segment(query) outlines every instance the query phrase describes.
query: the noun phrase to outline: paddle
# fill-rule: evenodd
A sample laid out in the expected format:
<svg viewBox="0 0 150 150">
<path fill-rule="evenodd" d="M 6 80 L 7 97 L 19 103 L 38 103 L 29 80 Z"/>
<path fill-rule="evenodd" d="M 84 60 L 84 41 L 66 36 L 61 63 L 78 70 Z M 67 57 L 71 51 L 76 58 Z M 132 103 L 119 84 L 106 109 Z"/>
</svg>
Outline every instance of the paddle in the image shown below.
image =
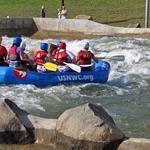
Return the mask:
<svg viewBox="0 0 150 150">
<path fill-rule="evenodd" d="M 125 60 L 125 56 L 123 55 L 107 56 L 106 57 L 106 53 L 104 57 L 104 54 L 101 55 L 97 54 L 95 56 L 96 60 L 97 59 L 109 59 L 119 61 L 124 61 Z M 80 65 L 80 67 L 90 67 L 94 65 L 92 64 L 87 64 L 83 65 Z"/>
<path fill-rule="evenodd" d="M 66 65 L 73 70 L 79 73 L 81 72 L 81 67 L 78 65 L 72 63 L 68 63 L 64 62 L 65 66 Z"/>
<path fill-rule="evenodd" d="M 80 67 L 90 67 L 94 65 L 92 64 L 87 64 L 83 65 L 80 65 Z"/>
<path fill-rule="evenodd" d="M 58 66 L 56 64 L 49 62 L 46 63 L 42 65 L 48 70 L 51 71 L 57 71 Z"/>
<path fill-rule="evenodd" d="M 48 70 L 51 71 L 57 71 L 58 67 L 57 65 L 53 63 L 48 62 L 42 65 Z M 72 63 L 68 63 L 64 62 L 65 66 L 66 65 L 73 70 L 80 73 L 81 71 L 81 67 L 78 65 Z"/>
<path fill-rule="evenodd" d="M 98 59 L 109 59 L 119 61 L 124 61 L 125 60 L 125 56 L 123 55 L 119 55 L 109 56 L 105 55 L 107 56 L 102 56 L 98 54 L 94 56 Z"/>
</svg>

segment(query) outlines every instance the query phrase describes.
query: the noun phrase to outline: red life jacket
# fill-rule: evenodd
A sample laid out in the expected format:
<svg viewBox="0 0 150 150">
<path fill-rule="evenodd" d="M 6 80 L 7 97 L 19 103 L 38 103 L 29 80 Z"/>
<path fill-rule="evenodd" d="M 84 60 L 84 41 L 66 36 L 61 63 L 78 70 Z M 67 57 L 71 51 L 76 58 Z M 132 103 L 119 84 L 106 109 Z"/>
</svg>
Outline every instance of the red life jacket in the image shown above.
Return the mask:
<svg viewBox="0 0 150 150">
<path fill-rule="evenodd" d="M 35 60 L 37 65 L 41 65 L 45 63 L 45 59 L 47 56 L 47 52 L 43 50 L 39 50 L 35 52 L 34 57 Z"/>
<path fill-rule="evenodd" d="M 0 46 L 0 62 L 4 62 L 5 58 L 6 60 L 7 55 L 7 51 L 5 47 L 1 45 Z"/>
<path fill-rule="evenodd" d="M 90 64 L 91 62 L 92 57 L 92 53 L 89 51 L 85 51 L 81 50 L 78 54 L 77 58 L 78 62 L 79 65 Z"/>
<path fill-rule="evenodd" d="M 54 57 L 55 58 L 58 65 L 64 65 L 64 62 L 67 62 L 67 59 L 68 55 L 65 49 L 61 49 L 57 51 Z"/>
<path fill-rule="evenodd" d="M 12 61 L 17 61 L 18 60 L 19 61 L 20 60 L 20 56 L 16 53 L 17 47 L 18 46 L 14 45 L 9 49 L 8 55 L 8 59 Z"/>
<path fill-rule="evenodd" d="M 56 49 L 52 50 L 52 52 L 50 54 L 50 58 L 53 59 L 54 59 L 56 54 L 58 50 Z"/>
</svg>

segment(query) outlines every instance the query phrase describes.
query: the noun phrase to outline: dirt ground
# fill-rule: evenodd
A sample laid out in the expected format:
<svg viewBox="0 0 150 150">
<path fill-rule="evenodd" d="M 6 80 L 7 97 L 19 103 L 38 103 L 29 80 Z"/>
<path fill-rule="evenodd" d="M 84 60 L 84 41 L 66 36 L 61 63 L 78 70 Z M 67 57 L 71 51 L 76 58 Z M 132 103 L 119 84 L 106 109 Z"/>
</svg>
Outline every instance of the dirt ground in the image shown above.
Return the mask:
<svg viewBox="0 0 150 150">
<path fill-rule="evenodd" d="M 90 35 L 82 33 L 76 32 L 62 32 L 46 31 L 39 31 L 37 32 L 31 36 L 31 38 L 36 39 L 58 39 L 62 40 L 60 39 L 75 40 L 90 39 L 96 38 L 94 39 L 99 38 L 100 38 L 104 36 L 105 35 Z M 108 36 L 113 37 L 111 36 L 120 37 L 127 37 L 142 38 L 150 38 L 150 34 L 146 34 L 147 33 L 143 34 L 126 34 L 107 35 Z"/>
<path fill-rule="evenodd" d="M 31 38 L 36 39 L 50 39 L 48 38 L 53 39 L 62 39 L 73 40 L 77 40 L 86 39 L 99 38 L 103 36 L 91 35 L 86 35 L 82 33 L 76 32 L 62 32 L 46 31 L 39 31 L 37 32 L 31 36 Z"/>
</svg>

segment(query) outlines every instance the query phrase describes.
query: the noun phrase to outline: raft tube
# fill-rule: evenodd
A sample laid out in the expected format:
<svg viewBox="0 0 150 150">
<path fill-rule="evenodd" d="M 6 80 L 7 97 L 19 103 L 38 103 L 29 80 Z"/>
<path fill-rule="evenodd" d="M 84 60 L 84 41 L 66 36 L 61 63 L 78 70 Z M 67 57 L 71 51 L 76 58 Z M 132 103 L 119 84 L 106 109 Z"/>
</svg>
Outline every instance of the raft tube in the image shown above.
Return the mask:
<svg viewBox="0 0 150 150">
<path fill-rule="evenodd" d="M 56 85 L 61 84 L 72 83 L 70 84 L 77 83 L 106 83 L 108 79 L 110 70 L 110 65 L 108 62 L 104 61 L 98 61 L 100 62 L 96 63 L 94 69 L 91 71 L 81 71 L 80 73 L 72 71 L 73 72 L 54 72 L 40 73 L 32 71 L 25 71 L 18 69 L 17 69 L 10 67 L 0 67 L 0 84 L 9 85 L 26 84 L 30 84 L 34 85 L 38 87 L 44 87 Z"/>
</svg>

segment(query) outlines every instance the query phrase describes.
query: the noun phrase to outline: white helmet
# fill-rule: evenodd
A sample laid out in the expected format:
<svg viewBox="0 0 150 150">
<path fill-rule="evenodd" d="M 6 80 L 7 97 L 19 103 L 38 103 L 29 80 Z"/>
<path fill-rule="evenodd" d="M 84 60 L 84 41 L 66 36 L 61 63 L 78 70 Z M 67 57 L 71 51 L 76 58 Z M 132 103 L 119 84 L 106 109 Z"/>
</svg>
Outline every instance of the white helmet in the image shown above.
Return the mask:
<svg viewBox="0 0 150 150">
<path fill-rule="evenodd" d="M 22 42 L 20 47 L 24 50 L 26 49 L 26 43 L 24 42 Z"/>
<path fill-rule="evenodd" d="M 89 42 L 86 42 L 83 47 L 83 48 L 88 50 L 89 48 Z"/>
</svg>

